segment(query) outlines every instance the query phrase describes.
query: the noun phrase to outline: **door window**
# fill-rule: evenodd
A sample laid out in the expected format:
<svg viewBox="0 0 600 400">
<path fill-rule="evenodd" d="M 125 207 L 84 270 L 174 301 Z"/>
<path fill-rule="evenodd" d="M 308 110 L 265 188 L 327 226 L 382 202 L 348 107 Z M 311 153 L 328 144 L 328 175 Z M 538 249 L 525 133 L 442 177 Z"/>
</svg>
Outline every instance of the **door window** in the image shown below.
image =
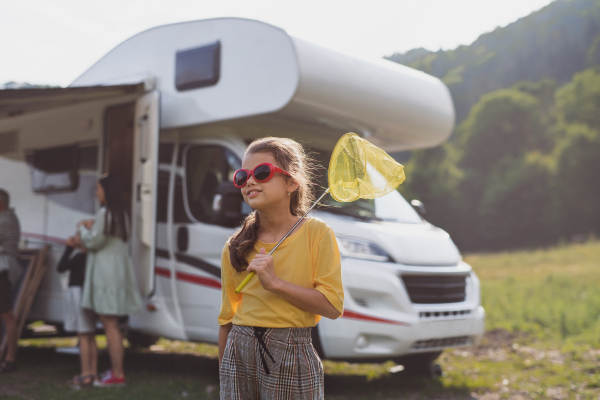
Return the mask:
<svg viewBox="0 0 600 400">
<path fill-rule="evenodd" d="M 168 200 L 169 182 L 171 174 L 166 171 L 159 171 L 158 174 L 157 197 L 157 214 L 156 218 L 158 223 L 166 223 L 168 218 Z M 177 175 L 175 179 L 173 207 L 173 223 L 190 223 L 191 221 L 186 213 L 183 198 L 183 185 L 181 176 Z"/>
<path fill-rule="evenodd" d="M 243 199 L 240 190 L 235 188 L 232 182 L 233 174 L 237 169 L 241 168 L 241 161 L 229 150 L 221 146 L 213 145 L 197 146 L 188 148 L 185 156 L 186 186 L 186 198 L 189 211 L 195 219 L 201 222 L 226 226 L 236 226 L 250 211 Z"/>
</svg>

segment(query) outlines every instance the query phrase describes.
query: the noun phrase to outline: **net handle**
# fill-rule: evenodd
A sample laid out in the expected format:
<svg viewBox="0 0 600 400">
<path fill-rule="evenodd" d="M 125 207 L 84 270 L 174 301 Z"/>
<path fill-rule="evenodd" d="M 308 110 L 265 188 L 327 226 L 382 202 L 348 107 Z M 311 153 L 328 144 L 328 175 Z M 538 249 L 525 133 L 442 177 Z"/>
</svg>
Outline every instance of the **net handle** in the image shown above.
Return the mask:
<svg viewBox="0 0 600 400">
<path fill-rule="evenodd" d="M 310 213 L 317 203 L 319 203 L 324 196 L 330 192 L 330 188 L 326 188 L 328 189 L 321 195 L 319 199 L 315 201 L 309 209 L 298 221 L 290 230 L 277 244 L 269 253 L 270 256 L 280 245 L 294 230 L 306 216 Z M 256 272 L 251 272 L 242 282 L 235 290 L 235 294 L 239 294 L 247 284 L 254 276 Z"/>
</svg>

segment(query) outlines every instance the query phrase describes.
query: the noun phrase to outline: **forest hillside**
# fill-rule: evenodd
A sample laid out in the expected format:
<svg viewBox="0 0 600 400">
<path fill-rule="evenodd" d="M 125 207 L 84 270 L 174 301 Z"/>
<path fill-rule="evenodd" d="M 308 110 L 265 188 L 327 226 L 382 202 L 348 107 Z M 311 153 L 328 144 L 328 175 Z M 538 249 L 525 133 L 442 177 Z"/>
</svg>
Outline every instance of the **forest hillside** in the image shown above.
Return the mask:
<svg viewBox="0 0 600 400">
<path fill-rule="evenodd" d="M 396 53 L 385 58 L 418 69 L 442 79 L 450 89 L 454 100 L 459 123 L 465 118 L 473 105 L 484 94 L 502 88 L 507 88 L 520 81 L 537 81 L 547 78 L 555 80 L 560 84 L 568 82 L 575 73 L 600 63 L 600 0 L 559 0 L 507 26 L 482 35 L 469 46 L 460 46 L 454 50 L 433 52 L 423 49 L 415 49 L 403 54 Z"/>
<path fill-rule="evenodd" d="M 432 52 L 422 49 L 391 55 L 390 59 L 439 77 L 449 86 L 457 111 L 457 127 L 449 142 L 435 148 L 413 152 L 407 164 L 407 181 L 400 189 L 407 198 L 419 198 L 428 208 L 427 220 L 448 231 L 461 249 L 471 251 L 499 250 L 549 245 L 561 241 L 581 240 L 600 233 L 600 0 L 557 0 L 542 9 L 507 26 L 483 35 L 470 45 L 447 51 Z"/>
</svg>

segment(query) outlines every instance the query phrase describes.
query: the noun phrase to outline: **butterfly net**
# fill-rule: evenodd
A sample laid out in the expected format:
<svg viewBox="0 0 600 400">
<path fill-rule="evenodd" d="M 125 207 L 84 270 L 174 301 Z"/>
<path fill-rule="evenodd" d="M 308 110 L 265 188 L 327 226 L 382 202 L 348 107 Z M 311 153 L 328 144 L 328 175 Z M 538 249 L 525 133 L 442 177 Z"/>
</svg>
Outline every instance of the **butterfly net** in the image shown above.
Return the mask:
<svg viewBox="0 0 600 400">
<path fill-rule="evenodd" d="M 351 202 L 360 198 L 369 199 L 383 196 L 394 190 L 405 180 L 404 167 L 393 159 L 384 151 L 354 133 L 347 133 L 339 140 L 334 149 L 329 163 L 328 178 L 330 193 L 335 200 L 341 202 Z"/>
</svg>

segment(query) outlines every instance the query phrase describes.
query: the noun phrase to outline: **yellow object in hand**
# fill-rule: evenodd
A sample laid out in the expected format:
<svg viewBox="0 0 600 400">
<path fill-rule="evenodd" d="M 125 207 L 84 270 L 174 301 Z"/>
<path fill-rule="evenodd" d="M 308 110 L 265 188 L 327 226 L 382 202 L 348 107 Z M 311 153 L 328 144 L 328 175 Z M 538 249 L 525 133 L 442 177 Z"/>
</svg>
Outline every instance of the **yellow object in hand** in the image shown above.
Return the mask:
<svg viewBox="0 0 600 400">
<path fill-rule="evenodd" d="M 346 133 L 338 142 L 335 147 L 330 160 L 328 174 L 328 182 L 332 197 L 339 202 L 352 202 L 360 198 L 371 199 L 383 196 L 393 191 L 405 180 L 404 167 L 398 163 L 384 151 L 354 133 Z"/>
</svg>

